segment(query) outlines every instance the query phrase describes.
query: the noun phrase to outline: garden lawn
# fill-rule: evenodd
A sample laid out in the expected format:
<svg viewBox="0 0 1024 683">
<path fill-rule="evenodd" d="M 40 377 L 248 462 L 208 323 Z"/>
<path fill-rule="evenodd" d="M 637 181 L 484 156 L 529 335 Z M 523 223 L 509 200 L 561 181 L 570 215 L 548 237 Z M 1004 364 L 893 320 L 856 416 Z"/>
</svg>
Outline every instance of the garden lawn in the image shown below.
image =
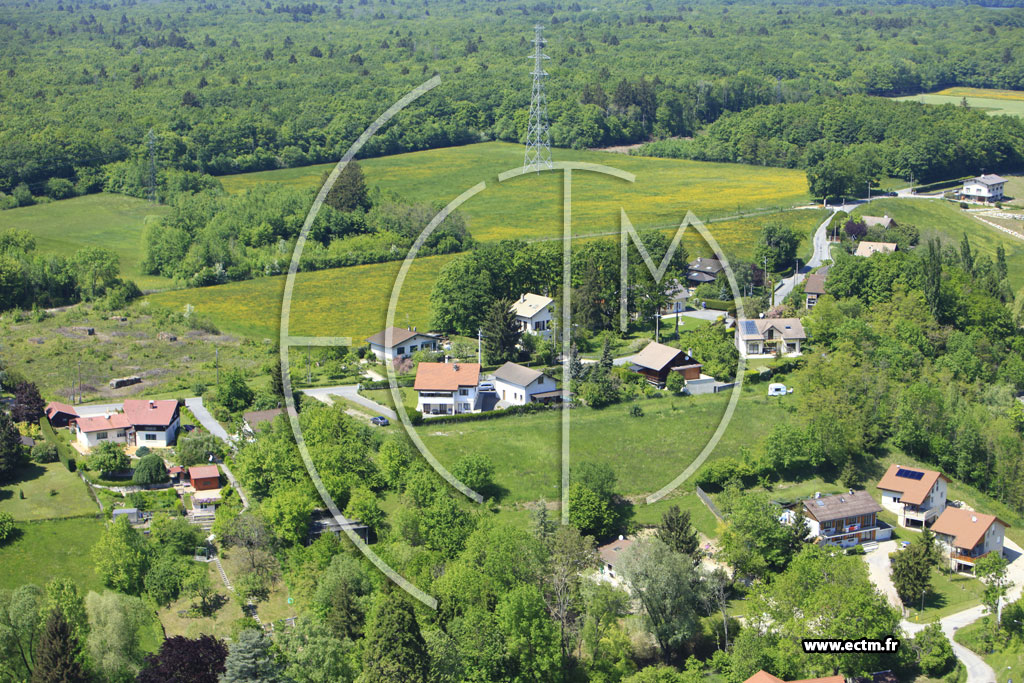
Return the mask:
<svg viewBox="0 0 1024 683">
<path fill-rule="evenodd" d="M 194 600 L 187 596 L 181 596 L 167 608 L 161 607 L 156 613 L 168 637 L 179 635 L 192 638 L 205 634 L 224 639 L 230 637 L 233 623 L 244 616 L 240 606 L 225 586 L 214 562 L 205 563 L 211 582 L 221 599 L 221 605 L 207 617 L 188 616 Z"/>
<path fill-rule="evenodd" d="M 19 468 L 15 473 L 14 480 L 0 488 L 0 512 L 9 512 L 17 522 L 57 518 L 83 517 L 99 514 L 99 509 L 89 494 L 85 484 L 76 474 L 69 472 L 60 461 L 41 465 L 33 463 Z"/>
<path fill-rule="evenodd" d="M 134 280 L 143 289 L 166 288 L 172 284 L 171 280 L 157 276 L 143 275 L 140 266 L 145 254 L 144 227 L 167 213 L 170 208 L 140 199 L 117 194 L 101 193 L 8 210 L 0 212 L 0 232 L 10 228 L 18 228 L 31 232 L 35 238 L 37 251 L 69 256 L 83 247 L 102 247 L 113 250 L 119 257 L 122 275 Z"/>
<path fill-rule="evenodd" d="M 1001 244 L 1005 249 L 1010 283 L 1015 290 L 1024 284 L 1024 251 L 1021 247 L 1021 241 L 975 219 L 952 203 L 942 200 L 886 198 L 875 200 L 855 210 L 854 215 L 868 215 L 879 216 L 887 214 L 899 223 L 914 225 L 920 230 L 920 244 L 924 244 L 929 238 L 938 237 L 943 241 L 959 245 L 965 231 L 968 236 L 973 253 L 987 256 L 994 261 L 997 246 Z"/>
<path fill-rule="evenodd" d="M 17 534 L 15 538 L 0 545 L 0 589 L 12 589 L 24 584 L 31 583 L 42 587 L 54 578 L 67 577 L 74 580 L 83 594 L 91 590 L 102 590 L 102 584 L 94 569 L 94 565 L 90 553 L 92 548 L 99 539 L 105 523 L 100 519 L 92 516 L 72 519 L 36 521 L 16 524 Z"/>
<path fill-rule="evenodd" d="M 618 404 L 599 410 L 581 407 L 571 411 L 571 462 L 607 462 L 617 475 L 617 493 L 635 498 L 645 496 L 665 486 L 696 457 L 713 434 L 725 410 L 729 392 L 701 396 L 646 399 L 635 402 L 644 412 L 643 418 L 629 415 L 633 403 Z M 494 484 L 504 491 L 499 497 L 502 504 L 540 500 L 559 501 L 560 481 L 561 412 L 553 411 L 529 415 L 501 417 L 485 421 L 430 424 L 429 420 L 416 429 L 426 444 L 442 464 L 449 468 L 462 456 L 469 453 L 487 454 L 495 466 Z M 743 392 L 732 422 L 712 455 L 735 454 L 741 446 L 754 449 L 775 422 L 791 419 L 784 403 L 768 401 L 763 385 Z"/>
<path fill-rule="evenodd" d="M 932 579 L 932 591 L 924 598 L 924 611 L 920 611 L 920 601 L 909 607 L 908 621 L 925 623 L 937 620 L 980 604 L 984 586 L 982 582 L 972 576 L 953 573 L 946 573 L 934 568 Z"/>
<path fill-rule="evenodd" d="M 703 221 L 760 210 L 788 208 L 809 201 L 805 174 L 798 170 L 621 155 L 613 153 L 556 149 L 553 154 L 554 161 L 578 161 L 606 165 L 636 174 L 635 183 L 592 172 L 574 171 L 572 197 L 574 228 L 577 234 L 611 232 L 619 230 L 620 207 L 624 208 L 636 228 L 678 226 L 690 209 Z M 562 210 L 562 172 L 531 174 L 497 183 L 498 173 L 522 167 L 522 145 L 489 142 L 360 160 L 368 183 L 408 200 L 446 204 L 469 188 L 485 181 L 487 187 L 461 207 L 475 238 L 485 241 L 513 238 L 526 239 L 561 235 Z M 318 187 L 322 175 L 334 164 L 244 174 L 220 178 L 228 192 L 240 192 L 264 182 L 277 182 L 295 187 Z"/>
</svg>

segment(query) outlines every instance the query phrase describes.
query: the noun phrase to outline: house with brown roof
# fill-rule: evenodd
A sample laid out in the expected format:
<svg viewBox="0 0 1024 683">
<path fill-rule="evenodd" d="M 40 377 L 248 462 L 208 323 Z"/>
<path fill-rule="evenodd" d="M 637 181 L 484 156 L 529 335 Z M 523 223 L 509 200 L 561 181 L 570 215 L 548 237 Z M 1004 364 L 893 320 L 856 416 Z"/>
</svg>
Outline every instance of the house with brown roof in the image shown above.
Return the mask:
<svg viewBox="0 0 1024 683">
<path fill-rule="evenodd" d="M 778 355 L 801 355 L 801 343 L 806 340 L 806 334 L 800 320 L 796 318 L 762 318 L 758 319 L 742 319 L 737 322 L 735 334 L 736 346 L 743 357 L 752 357 Z"/>
<path fill-rule="evenodd" d="M 421 362 L 418 366 L 413 389 L 418 393 L 417 409 L 425 416 L 451 415 L 478 411 L 478 390 L 481 367 L 479 363 L 445 363 Z"/>
<path fill-rule="evenodd" d="M 498 407 L 505 407 L 513 405 L 524 405 L 531 402 L 557 398 L 561 397 L 562 392 L 558 391 L 555 379 L 537 370 L 508 361 L 494 372 L 493 381 L 494 390 L 498 397 Z"/>
<path fill-rule="evenodd" d="M 405 328 L 391 327 L 377 333 L 366 339 L 371 352 L 381 361 L 390 361 L 394 359 L 407 357 L 419 350 L 437 351 L 438 347 L 438 339 L 433 335 L 417 332 L 415 328 L 411 330 Z"/>
<path fill-rule="evenodd" d="M 761 670 L 743 682 L 745 683 L 788 683 L 783 680 L 763 670 Z M 787 682 L 789 683 L 846 683 L 845 677 L 841 675 L 809 679 L 803 679 Z"/>
<path fill-rule="evenodd" d="M 861 241 L 858 245 L 854 255 L 860 257 L 869 257 L 876 253 L 891 253 L 897 250 L 897 243 Z"/>
<path fill-rule="evenodd" d="M 881 497 L 881 503 L 883 507 L 895 513 L 901 526 L 918 528 L 931 525 L 946 508 L 948 478 L 940 472 L 892 464 L 877 484 Z"/>
<path fill-rule="evenodd" d="M 851 491 L 847 493 L 828 496 L 822 496 L 816 493 L 814 498 L 803 501 L 804 512 L 809 526 L 809 537 L 817 539 L 820 543 L 845 547 L 851 547 L 860 543 L 890 539 L 892 527 L 877 519 L 877 513 L 883 509 L 867 491 Z"/>
<path fill-rule="evenodd" d="M 55 401 L 50 401 L 45 408 L 45 414 L 51 425 L 54 428 L 68 427 L 70 422 L 79 417 L 75 408 L 69 405 Z"/>
<path fill-rule="evenodd" d="M 825 284 L 829 270 L 829 266 L 823 266 L 807 277 L 804 283 L 805 301 L 805 305 L 807 309 L 812 309 L 817 302 L 818 298 L 825 294 Z"/>
<path fill-rule="evenodd" d="M 972 572 L 978 559 L 991 552 L 1002 554 L 1005 532 L 1009 525 L 995 516 L 950 506 L 945 508 L 931 528 L 946 550 L 951 570 Z"/>
<path fill-rule="evenodd" d="M 618 566 L 622 553 L 633 545 L 634 540 L 620 535 L 616 540 L 597 548 L 597 552 L 600 560 L 599 578 L 614 585 L 620 585 L 622 580 L 621 575 L 617 573 L 616 568 Z"/>
<path fill-rule="evenodd" d="M 220 473 L 217 465 L 212 464 L 208 465 L 192 466 L 188 468 L 188 475 L 191 486 L 197 491 L 207 491 L 220 488 Z"/>
<path fill-rule="evenodd" d="M 254 436 L 258 433 L 268 428 L 278 416 L 284 414 L 283 409 L 278 408 L 263 410 L 243 412 L 243 419 L 242 430 L 249 436 Z"/>
<path fill-rule="evenodd" d="M 685 380 L 698 380 L 701 376 L 702 365 L 693 359 L 690 353 L 653 341 L 630 359 L 632 370 L 644 376 L 649 383 L 659 388 L 663 388 L 666 384 L 669 373 L 674 372 L 680 373 Z"/>
<path fill-rule="evenodd" d="M 131 427 L 129 435 L 129 444 L 141 446 L 164 448 L 174 445 L 180 426 L 180 411 L 177 400 L 139 400 L 127 399 L 123 405 L 124 413 Z"/>
</svg>

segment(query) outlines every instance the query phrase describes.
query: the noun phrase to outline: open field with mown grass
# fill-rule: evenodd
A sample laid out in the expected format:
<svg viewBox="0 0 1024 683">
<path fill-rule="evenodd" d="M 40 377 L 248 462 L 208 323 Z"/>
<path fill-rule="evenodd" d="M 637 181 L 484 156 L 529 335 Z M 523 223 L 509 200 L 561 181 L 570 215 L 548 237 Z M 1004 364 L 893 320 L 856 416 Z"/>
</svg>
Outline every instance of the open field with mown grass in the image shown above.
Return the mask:
<svg viewBox="0 0 1024 683">
<path fill-rule="evenodd" d="M 12 589 L 30 582 L 41 587 L 54 578 L 65 577 L 73 579 L 83 594 L 91 590 L 101 590 L 102 584 L 94 569 L 94 565 L 90 553 L 92 548 L 99 539 L 105 522 L 95 516 L 61 520 L 50 520 L 16 523 L 16 537 L 0 545 L 0 589 Z"/>
<path fill-rule="evenodd" d="M 632 402 L 615 405 L 599 410 L 581 407 L 571 411 L 571 462 L 602 462 L 611 465 L 618 478 L 617 492 L 629 497 L 647 496 L 668 483 L 693 461 L 716 430 L 729 397 L 729 392 L 701 396 L 646 399 L 635 402 L 644 410 L 644 417 L 631 417 Z M 486 421 L 432 425 L 428 420 L 416 430 L 441 463 L 450 468 L 461 456 L 471 453 L 485 453 L 495 465 L 494 483 L 506 492 L 499 501 L 504 505 L 546 499 L 552 501 L 559 500 L 561 456 L 561 413 L 554 411 L 530 415 L 504 417 Z M 744 389 L 732 422 L 711 457 L 736 454 L 741 446 L 754 449 L 774 423 L 790 419 L 789 403 L 768 399 L 764 385 Z"/>
<path fill-rule="evenodd" d="M 68 256 L 85 247 L 102 247 L 113 250 L 119 257 L 122 275 L 133 280 L 144 290 L 168 287 L 172 282 L 165 278 L 141 274 L 140 265 L 145 253 L 143 236 L 145 224 L 157 220 L 169 211 L 169 207 L 155 204 L 141 199 L 115 194 L 101 193 L 25 207 L 0 211 L 0 232 L 14 227 L 31 232 L 36 240 L 36 251 Z"/>
<path fill-rule="evenodd" d="M 984 111 L 992 115 L 1004 114 L 1019 116 L 1024 116 L 1024 92 L 1004 90 L 961 87 L 954 87 L 928 94 L 922 94 L 897 98 L 901 100 L 912 100 L 936 105 L 949 104 L 960 106 L 965 98 L 970 108 Z"/>
<path fill-rule="evenodd" d="M 994 670 L 996 683 L 1005 683 L 1024 680 L 1024 645 L 1018 640 L 1013 640 L 1007 645 L 997 645 L 997 652 L 989 652 L 986 648 L 985 639 L 987 634 L 991 633 L 990 617 L 985 617 L 958 630 L 954 635 L 956 642 L 965 646 L 977 653 Z"/>
<path fill-rule="evenodd" d="M 678 226 L 690 209 L 702 220 L 763 210 L 787 208 L 810 200 L 803 171 L 733 164 L 723 164 L 632 156 L 604 152 L 555 149 L 552 156 L 555 161 L 577 161 L 606 165 L 636 174 L 635 183 L 592 172 L 574 171 L 572 192 L 573 226 L 577 234 L 618 231 L 621 207 L 625 209 L 635 227 Z M 473 236 L 482 241 L 514 238 L 529 239 L 561 235 L 562 225 L 562 172 L 532 174 L 498 183 L 497 174 L 522 166 L 522 145 L 492 142 L 459 147 L 430 150 L 360 161 L 369 185 L 393 192 L 403 199 L 446 204 L 469 188 L 483 181 L 488 187 L 461 207 Z M 295 187 L 315 187 L 330 164 L 221 177 L 228 192 L 240 192 L 263 182 L 276 182 Z"/>
<path fill-rule="evenodd" d="M 43 464 L 32 463 L 23 466 L 15 471 L 11 481 L 0 488 L 0 512 L 9 512 L 17 522 L 46 519 L 90 516 L 99 514 L 99 509 L 88 493 L 85 483 L 75 474 L 69 471 L 59 462 Z"/>
<path fill-rule="evenodd" d="M 890 216 L 899 223 L 911 224 L 919 228 L 922 245 L 930 237 L 938 237 L 943 241 L 959 244 L 965 231 L 968 236 L 974 253 L 987 256 L 994 261 L 997 246 L 1001 244 L 1006 251 L 1009 279 L 1014 290 L 1024 284 L 1024 241 L 1019 240 L 977 220 L 959 208 L 957 204 L 942 200 L 886 198 L 875 200 L 854 210 L 854 215 Z"/>
<path fill-rule="evenodd" d="M 298 274 L 291 311 L 290 334 L 308 336 L 318 335 L 351 336 L 355 344 L 361 344 L 364 338 L 383 329 L 389 300 L 401 262 L 391 262 Z M 277 339 L 279 335 L 281 308 L 285 276 L 276 276 L 209 287 L 156 293 L 146 298 L 150 305 L 178 309 L 191 303 L 197 315 L 214 323 L 222 331 L 257 339 Z M 438 274 L 452 256 L 434 256 L 415 260 L 404 283 L 394 322 L 399 326 L 428 328 L 430 320 L 429 293 Z"/>
</svg>

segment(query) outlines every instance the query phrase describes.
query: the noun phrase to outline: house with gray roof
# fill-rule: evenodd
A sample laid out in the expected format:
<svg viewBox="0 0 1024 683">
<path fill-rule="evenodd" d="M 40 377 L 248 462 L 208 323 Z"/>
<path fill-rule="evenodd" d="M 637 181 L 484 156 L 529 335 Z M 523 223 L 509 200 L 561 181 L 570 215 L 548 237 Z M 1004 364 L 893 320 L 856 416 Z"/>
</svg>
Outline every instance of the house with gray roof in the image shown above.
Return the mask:
<svg viewBox="0 0 1024 683">
<path fill-rule="evenodd" d="M 511 362 L 507 362 L 495 371 L 493 378 L 494 390 L 497 395 L 500 407 L 505 407 L 513 405 L 524 405 L 531 402 L 540 401 L 561 400 L 562 392 L 557 389 L 556 381 L 551 377 L 537 370 Z"/>
<path fill-rule="evenodd" d="M 984 174 L 964 182 L 963 186 L 959 193 L 959 198 L 963 200 L 986 202 L 998 202 L 1004 200 L 1004 186 L 1007 179 L 994 174 Z"/>
<path fill-rule="evenodd" d="M 877 513 L 883 509 L 867 491 L 850 491 L 846 493 L 828 496 L 816 493 L 814 498 L 802 502 L 803 511 L 809 528 L 809 537 L 823 544 L 851 547 L 860 543 L 872 542 L 890 539 L 892 527 L 877 518 Z M 792 519 L 796 516 L 790 512 L 785 518 Z"/>
<path fill-rule="evenodd" d="M 390 361 L 396 358 L 405 358 L 420 350 L 436 351 L 438 347 L 438 340 L 436 336 L 417 332 L 416 328 L 410 329 L 392 327 L 377 333 L 366 339 L 372 353 L 381 361 Z"/>
</svg>

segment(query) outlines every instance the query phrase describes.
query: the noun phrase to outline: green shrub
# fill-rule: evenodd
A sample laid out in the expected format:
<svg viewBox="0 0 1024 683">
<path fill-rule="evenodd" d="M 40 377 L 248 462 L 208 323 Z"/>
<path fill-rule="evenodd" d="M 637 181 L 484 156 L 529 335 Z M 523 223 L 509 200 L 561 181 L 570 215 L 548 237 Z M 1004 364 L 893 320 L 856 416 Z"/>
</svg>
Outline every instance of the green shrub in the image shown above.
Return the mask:
<svg viewBox="0 0 1024 683">
<path fill-rule="evenodd" d="M 14 529 L 14 521 L 13 516 L 9 513 L 0 511 L 0 543 L 2 543 L 10 536 Z"/>
<path fill-rule="evenodd" d="M 30 452 L 30 457 L 33 462 L 42 464 L 56 462 L 58 459 L 58 449 L 54 444 L 44 441 L 40 441 L 33 446 Z"/>
</svg>

